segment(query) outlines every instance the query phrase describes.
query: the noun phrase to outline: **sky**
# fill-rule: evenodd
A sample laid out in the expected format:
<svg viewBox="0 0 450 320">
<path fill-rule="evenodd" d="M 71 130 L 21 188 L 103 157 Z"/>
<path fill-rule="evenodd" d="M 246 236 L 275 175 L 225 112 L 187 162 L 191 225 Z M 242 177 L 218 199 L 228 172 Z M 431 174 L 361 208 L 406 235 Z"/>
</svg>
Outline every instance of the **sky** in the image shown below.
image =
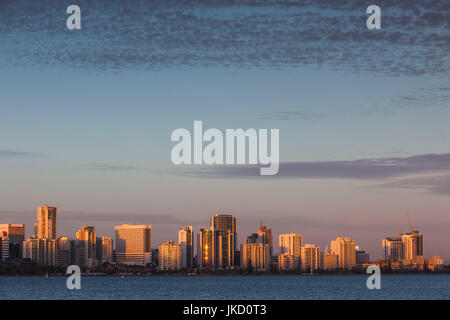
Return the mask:
<svg viewBox="0 0 450 320">
<path fill-rule="evenodd" d="M 314 243 L 323 248 L 338 236 L 350 236 L 375 259 L 381 256 L 381 240 L 398 232 L 391 218 L 395 216 L 403 232 L 410 231 L 405 213 L 409 212 L 413 227 L 424 233 L 424 255 L 441 255 L 449 262 L 450 156 L 449 146 L 450 92 L 450 4 L 446 1 L 377 1 L 382 11 L 382 30 L 367 30 L 366 25 L 368 1 L 287 1 L 283 0 L 199 1 L 76 1 L 81 8 L 82 30 L 66 29 L 66 9 L 73 1 L 28 1 L 0 2 L 0 222 L 25 223 L 27 234 L 31 234 L 37 206 L 47 204 L 59 207 L 58 234 L 72 236 L 81 225 L 95 225 L 98 234 L 112 236 L 115 224 L 132 223 L 152 224 L 152 247 L 166 240 L 177 240 L 177 230 L 184 225 L 193 225 L 195 230 L 209 225 L 209 217 L 218 213 L 233 213 L 238 219 L 238 237 L 240 243 L 262 223 L 272 228 L 276 239 L 279 233 L 299 232 L 304 236 L 304 243 Z M 280 170 L 277 176 L 261 177 L 255 167 L 192 166 L 175 167 L 170 160 L 172 130 L 179 128 L 193 130 L 193 120 L 202 120 L 204 128 L 276 128 L 280 130 Z"/>
</svg>

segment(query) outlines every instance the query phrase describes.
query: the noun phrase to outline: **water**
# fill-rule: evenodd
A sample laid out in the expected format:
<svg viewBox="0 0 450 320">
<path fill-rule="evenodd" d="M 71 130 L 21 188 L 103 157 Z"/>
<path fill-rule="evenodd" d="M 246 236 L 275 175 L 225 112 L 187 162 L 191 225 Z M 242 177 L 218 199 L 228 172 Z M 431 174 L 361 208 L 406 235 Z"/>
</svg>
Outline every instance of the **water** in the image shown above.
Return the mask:
<svg viewBox="0 0 450 320">
<path fill-rule="evenodd" d="M 67 290 L 66 285 L 66 277 L 51 277 L 47 279 L 43 277 L 0 277 L 0 299 L 187 299 L 231 299 L 235 300 L 298 299 L 450 299 L 450 275 L 384 275 L 381 282 L 382 290 L 367 290 L 366 283 L 368 276 L 362 275 L 350 276 L 190 276 L 167 276 L 125 277 L 123 281 L 120 277 L 81 277 L 82 290 Z"/>
</svg>

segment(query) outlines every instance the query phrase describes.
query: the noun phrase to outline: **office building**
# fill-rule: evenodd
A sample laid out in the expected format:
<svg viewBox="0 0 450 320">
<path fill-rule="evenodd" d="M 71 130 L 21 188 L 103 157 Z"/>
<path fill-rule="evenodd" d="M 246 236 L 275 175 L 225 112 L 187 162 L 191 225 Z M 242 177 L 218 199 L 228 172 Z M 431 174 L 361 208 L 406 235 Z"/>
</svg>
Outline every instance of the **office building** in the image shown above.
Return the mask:
<svg viewBox="0 0 450 320">
<path fill-rule="evenodd" d="M 194 251 L 193 250 L 193 233 L 192 226 L 185 226 L 180 229 L 178 235 L 178 243 L 182 245 L 182 259 L 183 263 L 182 263 L 184 268 L 192 268 L 193 266 Z"/>
<path fill-rule="evenodd" d="M 223 231 L 227 232 L 228 231 L 231 235 L 232 240 L 233 240 L 231 248 L 233 251 L 237 249 L 237 224 L 236 219 L 234 216 L 227 214 L 216 214 L 215 216 L 211 217 L 211 223 L 210 227 L 215 230 L 219 231 Z"/>
<path fill-rule="evenodd" d="M 0 237 L 6 233 L 9 239 L 9 243 L 10 247 L 8 254 L 10 258 L 21 259 L 23 254 L 22 255 L 22 250 L 23 242 L 25 239 L 25 224 L 17 224 L 9 223 L 7 224 L 0 224 Z"/>
<path fill-rule="evenodd" d="M 115 227 L 115 254 L 116 262 L 129 265 L 141 265 L 145 266 L 147 263 L 151 263 L 151 225 L 137 225 L 123 224 L 123 225 Z"/>
</svg>

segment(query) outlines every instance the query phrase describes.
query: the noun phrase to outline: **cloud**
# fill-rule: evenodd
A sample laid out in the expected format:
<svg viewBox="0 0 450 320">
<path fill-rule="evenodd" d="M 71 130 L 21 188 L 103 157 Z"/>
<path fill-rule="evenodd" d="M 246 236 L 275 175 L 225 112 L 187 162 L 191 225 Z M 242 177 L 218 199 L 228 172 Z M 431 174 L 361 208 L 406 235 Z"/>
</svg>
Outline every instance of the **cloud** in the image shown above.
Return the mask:
<svg viewBox="0 0 450 320">
<path fill-rule="evenodd" d="M 450 174 L 445 174 L 443 175 L 435 175 L 424 177 L 401 179 L 381 184 L 375 187 L 386 188 L 414 189 L 428 190 L 433 193 L 440 194 L 450 195 Z"/>
<path fill-rule="evenodd" d="M 307 111 L 281 111 L 277 112 L 267 113 L 259 117 L 258 119 L 269 120 L 301 120 L 307 122 L 316 122 L 325 117 L 326 117 L 326 115 L 314 113 Z"/>
<path fill-rule="evenodd" d="M 392 178 L 418 174 L 425 174 L 441 172 L 450 172 L 450 153 L 446 154 L 430 154 L 418 155 L 407 157 L 390 157 L 341 161 L 294 162 L 281 162 L 279 172 L 276 176 L 267 176 L 266 179 L 291 179 L 295 178 L 314 179 L 339 179 L 376 180 Z M 190 170 L 187 168 L 169 171 L 173 174 L 181 176 L 204 178 L 264 178 L 259 175 L 259 167 L 250 165 L 246 166 L 239 166 L 232 165 L 228 166 L 195 167 Z"/>
<path fill-rule="evenodd" d="M 93 164 L 87 168 L 87 170 L 98 171 L 132 171 L 143 170 L 147 170 L 149 169 L 141 167 L 135 166 L 125 166 L 117 165 L 99 164 Z"/>
<path fill-rule="evenodd" d="M 0 149 L 0 159 L 3 158 L 26 158 L 35 157 L 39 155 L 39 154 L 31 152 L 26 152 L 14 150 L 10 150 Z"/>
<path fill-rule="evenodd" d="M 185 0 L 128 1 L 110 0 L 87 1 L 81 0 L 77 2 L 82 11 L 82 31 L 70 31 L 65 28 L 65 10 L 68 4 L 58 0 L 17 0 L 0 3 L 0 34 L 3 46 L 0 52 L 0 65 L 30 66 L 35 65 L 47 68 L 58 66 L 75 69 L 103 71 L 130 69 L 162 70 L 169 68 L 181 68 L 220 66 L 233 66 L 241 68 L 296 67 L 306 66 L 316 68 L 328 67 L 332 69 L 355 72 L 360 71 L 417 76 L 433 74 L 448 74 L 450 70 L 449 57 L 450 41 L 449 26 L 450 8 L 447 0 L 377 1 L 382 10 L 382 30 L 367 30 L 365 25 L 367 0 L 348 1 L 234 0 L 201 0 L 197 1 Z"/>
</svg>

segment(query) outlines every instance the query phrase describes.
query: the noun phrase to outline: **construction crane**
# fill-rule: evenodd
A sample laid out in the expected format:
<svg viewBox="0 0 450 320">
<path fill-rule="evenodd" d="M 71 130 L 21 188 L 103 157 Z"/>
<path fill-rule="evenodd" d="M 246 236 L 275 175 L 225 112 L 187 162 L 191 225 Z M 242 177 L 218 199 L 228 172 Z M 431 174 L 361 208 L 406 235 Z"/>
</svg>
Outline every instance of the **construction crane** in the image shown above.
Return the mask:
<svg viewBox="0 0 450 320">
<path fill-rule="evenodd" d="M 408 218 L 408 222 L 411 232 L 414 232 L 414 230 L 412 226 L 410 217 L 408 212 L 406 212 L 407 218 Z"/>
<path fill-rule="evenodd" d="M 403 233 L 401 229 L 399 227 L 397 221 L 393 215 L 392 218 L 392 219 L 396 227 L 396 228 L 399 236 L 400 238 Z"/>
</svg>

